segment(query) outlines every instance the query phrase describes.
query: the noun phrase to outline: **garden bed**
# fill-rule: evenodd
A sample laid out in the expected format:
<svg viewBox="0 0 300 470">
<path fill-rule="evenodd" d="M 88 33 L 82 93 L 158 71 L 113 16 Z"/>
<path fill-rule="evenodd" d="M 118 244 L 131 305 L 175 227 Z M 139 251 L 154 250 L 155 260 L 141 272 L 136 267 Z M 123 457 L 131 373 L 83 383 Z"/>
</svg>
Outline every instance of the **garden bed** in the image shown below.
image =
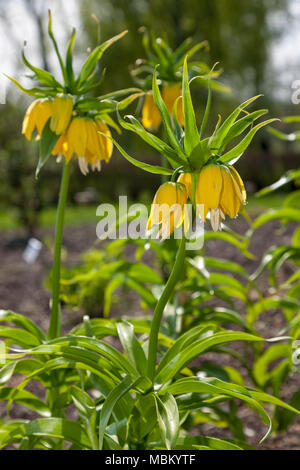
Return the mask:
<svg viewBox="0 0 300 470">
<path fill-rule="evenodd" d="M 22 258 L 24 243 L 22 230 L 4 232 L 1 237 L 0 248 L 1 269 L 0 274 L 0 296 L 2 309 L 10 309 L 28 316 L 45 330 L 47 330 L 50 292 L 43 288 L 43 282 L 47 277 L 52 257 L 51 249 L 52 229 L 41 229 L 38 233 L 39 239 L 45 242 L 36 263 L 29 265 Z M 290 224 L 284 229 L 280 229 L 279 223 L 274 222 L 265 225 L 256 232 L 250 244 L 250 250 L 256 257 L 255 261 L 246 258 L 232 246 L 224 242 L 213 240 L 206 242 L 206 255 L 225 258 L 240 263 L 249 273 L 253 272 L 258 265 L 265 250 L 272 245 L 287 244 L 294 227 Z M 289 428 L 288 432 L 268 438 L 262 445 L 258 445 L 258 439 L 264 435 L 265 428 L 254 412 L 241 404 L 239 414 L 245 424 L 245 432 L 249 443 L 260 449 L 300 449 L 300 417 L 297 417 L 293 425 Z M 66 226 L 64 240 L 65 262 L 68 266 L 72 266 L 79 262 L 81 253 L 90 248 L 96 240 L 95 227 L 94 223 L 82 226 Z M 268 311 L 261 316 L 255 326 L 265 338 L 278 335 L 284 324 L 281 314 L 277 311 Z M 238 361 L 219 354 L 209 353 L 201 357 L 201 363 L 212 359 L 220 364 L 234 366 L 245 376 L 244 372 Z M 209 424 L 200 424 L 193 432 L 218 437 L 231 437 L 228 429 L 217 428 Z M 78 311 L 64 311 L 63 320 L 63 328 L 65 333 L 82 319 L 83 312 Z M 283 390 L 283 399 L 288 400 L 293 393 L 300 387 L 300 377 L 295 375 L 287 380 Z M 127 302 L 131 305 L 130 316 L 137 316 L 142 314 L 140 303 L 134 294 L 130 299 L 122 298 L 122 305 Z M 33 418 L 33 414 L 25 408 L 13 405 L 10 413 L 12 417 Z M 233 222 L 234 229 L 242 233 L 246 231 L 247 226 L 240 217 L 238 222 Z M 290 275 L 289 265 L 286 263 L 279 273 L 281 282 Z M 120 312 L 116 303 L 112 309 L 112 316 L 119 316 Z M 262 276 L 260 286 L 266 295 L 267 284 Z M 5 405 L 1 403 L 0 414 L 5 417 Z M 74 410 L 70 410 L 71 418 Z M 255 301 L 255 293 L 252 300 Z"/>
</svg>

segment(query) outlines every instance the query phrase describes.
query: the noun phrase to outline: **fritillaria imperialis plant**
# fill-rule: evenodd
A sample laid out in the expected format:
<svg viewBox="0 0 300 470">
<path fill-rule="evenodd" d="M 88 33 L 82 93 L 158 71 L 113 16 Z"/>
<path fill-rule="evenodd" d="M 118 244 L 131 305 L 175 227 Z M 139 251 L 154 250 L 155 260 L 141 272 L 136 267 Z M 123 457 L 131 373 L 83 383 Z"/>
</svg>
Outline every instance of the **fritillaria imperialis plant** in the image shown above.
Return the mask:
<svg viewBox="0 0 300 470">
<path fill-rule="evenodd" d="M 77 77 L 73 69 L 73 50 L 76 32 L 74 28 L 68 45 L 65 63 L 63 60 L 53 33 L 51 12 L 49 12 L 48 32 L 56 53 L 64 82 L 60 83 L 50 72 L 35 67 L 27 60 L 23 51 L 22 55 L 24 63 L 34 74 L 32 79 L 38 82 L 39 86 L 29 89 L 25 89 L 14 79 L 9 77 L 23 92 L 37 98 L 29 107 L 25 115 L 22 128 L 22 132 L 29 141 L 36 130 L 36 139 L 40 144 L 40 157 L 36 172 L 37 176 L 51 154 L 57 157 L 58 162 L 64 159 L 64 163 L 57 217 L 53 275 L 53 292 L 49 332 L 49 338 L 60 336 L 61 326 L 59 299 L 60 265 L 61 248 L 65 207 L 68 189 L 70 170 L 70 160 L 75 157 L 83 174 L 87 175 L 89 165 L 95 170 L 101 170 L 101 161 L 109 162 L 112 154 L 113 146 L 111 140 L 107 138 L 111 136 L 109 126 L 119 129 L 109 114 L 116 109 L 116 98 L 123 95 L 129 95 L 118 104 L 123 109 L 141 94 L 135 89 L 120 90 L 95 98 L 88 97 L 84 95 L 100 87 L 105 75 L 105 69 L 102 73 L 101 78 L 97 77 L 98 63 L 106 49 L 125 35 L 125 31 L 96 47 L 83 64 Z"/>
<path fill-rule="evenodd" d="M 177 49 L 173 50 L 167 42 L 163 39 L 155 36 L 154 33 L 150 33 L 144 28 L 142 28 L 143 38 L 143 42 L 146 58 L 137 60 L 135 68 L 132 69 L 131 73 L 136 83 L 145 93 L 144 101 L 142 111 L 142 123 L 145 128 L 149 130 L 156 131 L 161 124 L 162 118 L 159 110 L 156 105 L 152 91 L 152 83 L 153 73 L 158 65 L 157 80 L 161 90 L 162 98 L 170 115 L 172 114 L 175 101 L 178 100 L 177 115 L 177 119 L 180 125 L 184 126 L 184 118 L 181 98 L 182 92 L 181 88 L 183 63 L 186 56 L 190 59 L 199 51 L 210 49 L 207 40 L 193 45 L 190 37 L 180 45 Z M 203 61 L 190 61 L 189 68 L 189 78 L 196 78 L 202 86 L 207 86 L 210 67 Z M 229 92 L 229 88 L 212 79 L 212 86 L 216 89 L 223 92 Z M 213 71 L 213 77 L 218 77 L 221 71 Z"/>
<path fill-rule="evenodd" d="M 129 122 L 119 116 L 120 126 L 138 134 L 168 160 L 170 166 L 156 166 L 138 161 L 132 157 L 110 136 L 107 126 L 113 124 L 107 114 L 116 107 L 111 100 L 82 98 L 94 79 L 93 69 L 106 46 L 99 46 L 86 61 L 78 78 L 72 80 L 71 53 L 74 35 L 68 50 L 66 66 L 61 61 L 49 21 L 49 32 L 55 46 L 66 82 L 62 90 L 50 77 L 35 69 L 35 73 L 43 86 L 29 91 L 41 100 L 29 110 L 23 129 L 28 138 L 37 127 L 41 148 L 40 169 L 52 152 L 61 154 L 65 159 L 57 223 L 51 320 L 48 337 L 29 319 L 9 311 L 1 312 L 0 321 L 14 324 L 16 328 L 1 327 L 0 334 L 6 341 L 6 347 L 18 345 L 21 349 L 12 348 L 0 373 L 1 399 L 8 402 L 8 408 L 13 403 L 23 404 L 43 416 L 30 422 L 26 420 L 9 421 L 1 426 L 0 446 L 17 443 L 20 449 L 63 449 L 68 442 L 71 449 L 119 450 L 156 449 L 248 449 L 248 445 L 238 439 L 233 440 L 189 435 L 195 414 L 215 409 L 219 403 L 228 402 L 232 408 L 234 399 L 240 400 L 256 411 L 269 429 L 265 437 L 271 432 L 272 422 L 262 404 L 269 403 L 283 407 L 291 412 L 298 413 L 293 407 L 266 393 L 240 384 L 234 375 L 229 382 L 213 376 L 204 377 L 190 364 L 203 353 L 235 341 L 262 343 L 264 339 L 252 333 L 226 330 L 211 320 L 189 329 L 175 340 L 160 331 L 162 317 L 166 306 L 183 273 L 182 268 L 185 262 L 186 240 L 183 232 L 172 271 L 155 306 L 151 324 L 137 320 L 132 321 L 99 319 L 91 320 L 87 317 L 66 336 L 60 337 L 59 286 L 61 240 L 71 152 L 79 159 L 81 168 L 86 173 L 88 163 L 98 169 L 98 160 L 109 159 L 112 141 L 128 161 L 144 170 L 171 177 L 171 181 L 157 191 L 156 202 L 166 202 L 168 206 L 176 200 L 181 207 L 190 197 L 194 210 L 189 226 L 198 215 L 204 222 L 208 212 L 214 229 L 221 229 L 220 221 L 227 215 L 234 218 L 247 198 L 242 181 L 232 166 L 244 152 L 257 130 L 273 120 L 254 125 L 254 121 L 264 114 L 266 109 L 248 113 L 244 110 L 256 97 L 242 104 L 221 124 L 220 117 L 211 137 L 204 137 L 211 101 L 211 85 L 206 109 L 199 132 L 191 98 L 187 61 L 185 57 L 182 78 L 182 108 L 184 128 L 180 124 L 177 112 L 180 95 L 175 101 L 171 115 L 160 93 L 156 70 L 153 76 L 153 98 L 165 128 L 166 140 L 162 140 L 147 131 L 135 117 L 129 116 Z M 47 391 L 45 402 L 25 388 L 30 381 L 38 381 Z M 251 126 L 250 131 L 229 151 L 226 147 L 233 139 L 239 136 Z M 163 229 L 166 221 L 154 212 L 150 216 L 149 227 L 154 220 Z M 78 419 L 73 421 L 67 419 L 66 410 L 71 405 L 76 408 Z M 15 372 L 22 375 L 20 383 L 14 387 L 6 386 Z M 187 219 L 175 214 L 168 233 Z M 118 337 L 123 352 L 103 339 L 112 336 Z M 118 105 L 118 112 L 136 96 L 136 92 Z M 237 119 L 243 110 L 246 115 Z"/>
</svg>

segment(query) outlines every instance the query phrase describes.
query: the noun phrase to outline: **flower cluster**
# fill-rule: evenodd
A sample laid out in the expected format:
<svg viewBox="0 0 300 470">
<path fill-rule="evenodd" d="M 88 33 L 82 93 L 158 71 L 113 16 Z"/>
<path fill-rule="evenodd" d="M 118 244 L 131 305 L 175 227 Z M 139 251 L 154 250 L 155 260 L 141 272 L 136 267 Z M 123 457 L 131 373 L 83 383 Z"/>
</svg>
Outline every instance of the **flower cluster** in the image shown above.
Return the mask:
<svg viewBox="0 0 300 470">
<path fill-rule="evenodd" d="M 176 84 L 164 85 L 162 89 L 162 97 L 164 101 L 168 111 L 171 116 L 172 114 L 174 105 L 177 99 L 178 101 L 176 113 L 177 119 L 180 125 L 184 127 L 184 121 L 181 96 L 182 92 L 179 83 L 174 83 Z M 145 98 L 142 111 L 142 123 L 145 128 L 150 130 L 156 131 L 160 125 L 162 120 L 158 109 L 155 104 L 152 92 L 150 91 L 146 94 Z"/>
<path fill-rule="evenodd" d="M 131 115 L 123 119 L 118 115 L 121 127 L 134 132 L 164 156 L 168 164 L 164 167 L 142 163 L 130 156 L 118 145 L 119 150 L 125 158 L 135 165 L 149 172 L 173 177 L 171 181 L 163 184 L 157 191 L 152 204 L 148 225 L 149 230 L 155 225 L 159 226 L 159 235 L 165 238 L 183 223 L 185 232 L 192 226 L 194 217 L 198 215 L 204 223 L 208 216 L 213 230 L 220 231 L 226 216 L 232 218 L 236 217 L 246 203 L 246 193 L 242 179 L 233 166 L 245 152 L 256 132 L 276 119 L 265 120 L 254 125 L 255 121 L 268 111 L 263 109 L 249 112 L 245 109 L 261 95 L 255 96 L 240 104 L 223 122 L 220 115 L 211 136 L 204 136 L 206 126 L 210 112 L 213 80 L 213 68 L 209 74 L 207 103 L 200 129 L 198 128 L 190 90 L 190 76 L 186 57 L 183 66 L 181 88 L 178 84 L 175 89 L 161 88 L 157 70 L 154 71 L 152 83 L 152 95 L 146 95 L 142 125 Z M 166 139 L 164 140 L 148 132 L 147 128 L 156 126 L 163 121 Z M 185 207 L 189 199 L 193 209 L 192 214 Z M 237 144 L 235 140 L 245 132 L 245 134 Z M 182 103 L 180 110 L 175 106 Z M 179 173 L 178 182 L 174 180 Z M 153 102 L 149 100 L 153 95 Z M 232 148 L 227 149 L 230 143 Z"/>
<path fill-rule="evenodd" d="M 49 11 L 49 22 L 48 31 L 59 62 L 64 82 L 60 84 L 51 73 L 33 66 L 26 58 L 23 51 L 23 60 L 26 66 L 34 72 L 33 79 L 39 82 L 38 88 L 24 89 L 15 79 L 9 77 L 23 92 L 37 98 L 28 108 L 23 121 L 22 132 L 29 141 L 35 134 L 35 139 L 40 142 L 40 158 L 37 169 L 37 174 L 52 153 L 59 162 L 63 156 L 68 164 L 74 154 L 78 162 L 80 169 L 85 176 L 89 172 L 89 164 L 93 170 L 101 170 L 101 161 L 109 162 L 112 154 L 113 145 L 110 131 L 108 125 L 120 130 L 109 114 L 116 110 L 117 103 L 122 110 L 141 94 L 141 90 L 134 88 L 120 90 L 95 98 L 85 97 L 86 93 L 98 88 L 104 76 L 104 72 L 100 81 L 96 81 L 96 67 L 105 50 L 111 45 L 125 35 L 127 31 L 121 33 L 96 47 L 84 63 L 78 76 L 75 77 L 72 64 L 73 60 L 73 49 L 75 37 L 75 29 L 73 32 L 69 42 L 65 64 L 62 59 L 52 29 L 51 13 Z M 118 104 L 115 98 L 126 95 Z"/>
<path fill-rule="evenodd" d="M 196 189 L 195 194 L 197 215 L 205 222 L 209 212 L 212 229 L 215 231 L 221 230 L 221 224 L 227 214 L 231 218 L 236 217 L 241 210 L 242 206 L 246 204 L 246 193 L 243 182 L 239 174 L 232 166 L 228 165 L 208 164 L 203 167 L 197 176 Z M 153 200 L 147 228 L 150 229 L 155 225 L 161 225 L 160 235 L 164 234 L 168 236 L 184 222 L 184 230 L 187 231 L 190 225 L 188 217 L 188 211 L 185 207 L 189 198 L 192 203 L 192 177 L 191 173 L 181 173 L 176 183 L 172 182 L 167 182 L 160 186 Z"/>
<path fill-rule="evenodd" d="M 41 135 L 45 126 L 48 121 L 52 132 L 59 136 L 58 140 L 52 150 L 52 154 L 60 160 L 63 155 L 68 163 L 74 154 L 78 161 L 80 169 L 85 176 L 88 172 L 88 164 L 90 164 L 93 170 L 101 170 L 101 160 L 109 162 L 113 149 L 113 145 L 110 139 L 111 135 L 108 127 L 100 117 L 82 117 L 77 115 L 73 115 L 73 100 L 71 96 L 60 95 L 52 99 L 42 99 L 36 100 L 31 104 L 26 113 L 23 123 L 22 132 L 29 141 L 35 129 L 38 131 L 37 140 L 40 140 Z"/>
<path fill-rule="evenodd" d="M 186 55 L 191 57 L 200 50 L 208 50 L 208 42 L 204 41 L 193 46 L 190 39 L 186 40 L 181 46 L 174 50 L 162 39 L 142 28 L 143 36 L 143 45 L 145 50 L 146 58 L 136 60 L 136 66 L 131 72 L 136 83 L 146 92 L 142 112 L 142 122 L 144 127 L 153 131 L 157 131 L 162 121 L 161 116 L 154 99 L 151 86 L 154 71 L 157 70 L 158 79 L 160 86 L 163 100 L 170 115 L 172 115 L 175 105 L 177 119 L 180 125 L 184 126 L 184 119 L 182 105 L 182 87 L 181 89 L 183 62 Z M 203 60 L 200 62 L 194 61 L 189 68 L 190 79 L 197 77 L 198 80 L 201 85 L 207 87 L 210 68 Z M 214 81 L 215 88 L 223 92 L 228 90 L 225 86 L 218 82 Z M 221 71 L 214 71 L 213 76 L 217 78 Z"/>
</svg>

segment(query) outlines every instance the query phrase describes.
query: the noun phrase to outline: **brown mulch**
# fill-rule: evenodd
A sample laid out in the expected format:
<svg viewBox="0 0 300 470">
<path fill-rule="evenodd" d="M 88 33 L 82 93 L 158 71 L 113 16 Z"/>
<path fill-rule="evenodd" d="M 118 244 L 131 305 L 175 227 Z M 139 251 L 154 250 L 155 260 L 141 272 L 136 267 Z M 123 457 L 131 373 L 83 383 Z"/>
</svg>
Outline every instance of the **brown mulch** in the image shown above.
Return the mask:
<svg viewBox="0 0 300 470">
<path fill-rule="evenodd" d="M 43 282 L 46 278 L 52 262 L 52 254 L 49 245 L 49 238 L 53 237 L 53 230 L 47 229 L 40 229 L 37 235 L 40 240 L 45 242 L 37 260 L 33 265 L 29 265 L 23 260 L 22 255 L 24 248 L 23 231 L 7 231 L 2 234 L 0 242 L 0 309 L 9 309 L 26 315 L 36 322 L 42 329 L 46 330 L 48 325 L 48 319 L 50 292 L 43 287 Z M 255 254 L 256 260 L 248 260 L 232 246 L 223 242 L 212 240 L 206 243 L 206 255 L 234 260 L 242 265 L 249 273 L 253 272 L 258 265 L 265 250 L 275 244 L 288 244 L 294 228 L 292 224 L 283 229 L 275 222 L 266 225 L 256 232 L 251 242 L 250 251 Z M 277 449 L 293 450 L 300 449 L 300 417 L 298 417 L 286 433 L 272 436 L 259 446 L 258 441 L 264 434 L 266 429 L 253 411 L 241 405 L 239 415 L 245 424 L 245 432 L 249 443 L 262 450 Z M 64 237 L 64 247 L 67 265 L 74 266 L 80 259 L 80 254 L 90 248 L 96 240 L 95 224 L 76 227 L 66 227 Z M 256 324 L 257 328 L 264 337 L 277 336 L 285 323 L 280 312 L 272 311 L 263 315 Z M 83 312 L 70 310 L 65 310 L 63 316 L 63 330 L 66 332 L 82 319 Z M 197 429 L 197 433 L 219 437 L 231 437 L 230 432 L 225 429 L 215 427 L 210 424 L 201 424 Z M 286 381 L 283 388 L 283 399 L 288 400 L 294 391 L 300 388 L 300 375 L 295 375 Z M 32 413 L 23 407 L 16 407 L 11 410 L 11 416 L 29 419 L 33 417 Z M 230 365 L 237 368 L 244 374 L 239 362 L 227 356 L 218 356 L 219 363 Z M 247 227 L 245 222 L 240 218 L 231 225 L 242 234 Z M 287 262 L 279 274 L 281 281 L 291 275 L 292 271 Z M 142 312 L 138 299 L 133 298 L 131 309 L 136 316 Z M 268 285 L 266 276 L 262 276 L 261 287 L 267 294 Z M 111 315 L 116 316 L 120 314 L 119 307 L 115 304 Z M 205 360 L 215 360 L 216 356 L 212 353 L 205 355 Z M 5 407 L 0 404 L 0 415 L 5 416 Z"/>
</svg>

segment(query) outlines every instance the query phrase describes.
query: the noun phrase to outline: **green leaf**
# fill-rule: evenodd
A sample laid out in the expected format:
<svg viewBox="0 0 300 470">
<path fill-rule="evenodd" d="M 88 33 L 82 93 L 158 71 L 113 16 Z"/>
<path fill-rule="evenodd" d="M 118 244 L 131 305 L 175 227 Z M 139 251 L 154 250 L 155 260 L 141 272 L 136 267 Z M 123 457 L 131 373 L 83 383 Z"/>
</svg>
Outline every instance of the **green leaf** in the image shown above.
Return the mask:
<svg viewBox="0 0 300 470">
<path fill-rule="evenodd" d="M 252 408 L 256 410 L 264 423 L 269 426 L 267 432 L 261 441 L 262 441 L 268 437 L 272 430 L 272 423 L 270 418 L 256 397 L 255 391 L 240 385 L 225 382 L 215 378 L 205 378 L 201 379 L 194 377 L 178 379 L 176 382 L 166 387 L 166 390 L 175 395 L 179 394 L 194 393 L 217 395 L 221 394 L 230 397 L 239 399 L 247 403 Z M 266 394 L 261 394 L 270 399 L 271 401 L 275 398 Z"/>
<path fill-rule="evenodd" d="M 222 439 L 210 437 L 202 436 L 187 436 L 185 437 L 179 437 L 175 446 L 174 450 L 189 450 L 198 449 L 200 445 L 202 448 L 203 446 L 211 450 L 253 450 L 253 447 L 245 443 L 238 440 Z"/>
<path fill-rule="evenodd" d="M 105 401 L 100 414 L 99 429 L 99 450 L 102 450 L 103 446 L 103 441 L 105 432 L 111 415 L 115 405 L 129 390 L 133 387 L 135 383 L 130 376 L 126 376 L 122 382 L 113 390 L 110 393 Z"/>
<path fill-rule="evenodd" d="M 50 123 L 51 119 L 50 117 L 43 129 L 40 142 L 40 155 L 39 160 L 36 171 L 36 177 L 38 177 L 40 171 L 47 161 L 51 154 L 51 153 L 55 146 L 60 136 L 51 131 L 50 127 Z"/>
<path fill-rule="evenodd" d="M 3 74 L 11 81 L 24 93 L 37 98 L 44 98 L 46 93 L 48 95 L 55 96 L 58 92 L 52 88 L 48 87 L 35 87 L 28 89 L 24 88 L 18 81 L 11 77 L 6 74 Z"/>
<path fill-rule="evenodd" d="M 0 310 L 0 322 L 7 322 L 14 323 L 15 325 L 20 327 L 27 331 L 33 335 L 38 339 L 40 340 L 40 342 L 46 339 L 45 335 L 41 329 L 29 318 L 23 315 L 15 313 L 15 312 L 8 310 Z"/>
<path fill-rule="evenodd" d="M 287 134 L 286 134 L 270 126 L 270 127 L 267 128 L 268 132 L 281 140 L 291 142 L 293 142 L 300 139 L 300 134 L 299 132 L 295 132 Z"/>
<path fill-rule="evenodd" d="M 4 443 L 2 441 L 1 445 L 12 442 L 19 442 L 25 436 L 29 437 L 32 436 L 37 436 L 41 438 L 62 439 L 62 440 L 71 442 L 77 445 L 80 449 L 85 450 L 91 449 L 90 443 L 84 428 L 79 423 L 61 418 L 43 418 L 25 423 L 21 423 L 14 429 L 10 432 L 8 437 Z"/>
<path fill-rule="evenodd" d="M 79 88 L 87 79 L 93 71 L 98 62 L 101 58 L 105 50 L 112 45 L 112 44 L 120 39 L 127 34 L 127 31 L 123 31 L 123 32 L 111 38 L 105 42 L 95 48 L 89 56 L 83 65 L 80 73 L 76 83 L 76 87 Z"/>
<path fill-rule="evenodd" d="M 153 80 L 152 85 L 153 95 L 154 101 L 161 115 L 164 127 L 170 144 L 173 148 L 177 152 L 180 159 L 186 162 L 186 158 L 185 154 L 182 150 L 180 145 L 176 138 L 176 136 L 172 127 L 171 117 L 170 116 L 166 106 L 163 100 L 158 86 L 157 79 L 157 72 L 155 71 L 153 75 Z"/>
<path fill-rule="evenodd" d="M 276 182 L 269 186 L 265 188 L 264 188 L 257 193 L 257 196 L 260 197 L 270 193 L 278 189 L 294 180 L 296 180 L 300 178 L 300 169 L 296 170 L 291 170 L 287 172 Z"/>
<path fill-rule="evenodd" d="M 124 350 L 130 362 L 131 362 L 141 375 L 145 375 L 145 373 L 147 366 L 147 362 L 145 354 L 143 349 L 139 342 L 134 333 L 134 328 L 132 324 L 126 321 L 122 320 L 122 321 L 117 322 L 117 328 L 119 337 Z"/>
<path fill-rule="evenodd" d="M 200 171 L 203 166 L 208 160 L 210 158 L 212 154 L 208 144 L 209 144 L 209 139 L 204 139 L 195 146 L 192 151 L 189 158 L 190 162 L 190 163 L 195 170 Z"/>
<path fill-rule="evenodd" d="M 194 148 L 200 143 L 200 139 L 197 127 L 195 115 L 190 92 L 188 73 L 187 61 L 187 57 L 185 57 L 184 63 L 182 85 L 183 106 L 184 122 L 185 133 L 184 142 L 184 146 L 186 154 L 190 155 Z"/>
<path fill-rule="evenodd" d="M 187 348 L 180 351 L 168 362 L 164 361 L 164 365 L 158 368 L 155 380 L 157 384 L 164 384 L 167 382 L 185 367 L 194 359 L 206 351 L 216 346 L 228 343 L 232 341 L 240 341 L 238 340 L 247 341 L 264 341 L 263 338 L 242 332 L 226 332 L 214 333 L 212 329 L 207 332 L 207 336 L 197 340 Z"/>
<path fill-rule="evenodd" d="M 157 374 L 159 374 L 161 370 L 171 362 L 182 350 L 187 349 L 194 344 L 195 341 L 205 337 L 209 333 L 213 331 L 216 327 L 213 325 L 199 325 L 190 329 L 179 337 L 173 344 L 165 353 L 162 358 L 158 366 L 157 370 Z"/>
<path fill-rule="evenodd" d="M 12 344 L 17 344 L 21 346 L 26 348 L 28 347 L 32 347 L 36 346 L 40 344 L 40 342 L 35 336 L 28 332 L 24 330 L 17 328 L 13 328 L 0 326 L 0 338 L 10 339 L 14 343 Z"/>
<path fill-rule="evenodd" d="M 112 138 L 111 139 L 114 144 L 123 156 L 131 163 L 135 166 L 143 170 L 153 174 L 167 175 L 171 175 L 173 174 L 173 170 L 169 169 L 159 166 L 152 165 L 142 162 L 139 161 L 128 155 L 124 149 Z M 103 135 L 107 137 L 104 133 Z"/>
<path fill-rule="evenodd" d="M 76 30 L 74 27 L 70 38 L 67 50 L 66 61 L 66 71 L 68 79 L 69 84 L 72 88 L 74 81 L 73 62 L 73 53 L 74 45 L 76 34 Z"/>
<path fill-rule="evenodd" d="M 279 120 L 277 119 L 270 119 L 258 124 L 251 130 L 241 142 L 232 149 L 224 154 L 223 153 L 222 157 L 218 160 L 223 163 L 236 162 L 243 154 L 251 142 L 251 141 L 258 130 L 263 127 L 271 123 L 272 122 Z"/>
<path fill-rule="evenodd" d="M 285 209 L 280 209 L 272 210 L 263 214 L 255 219 L 254 224 L 253 222 L 252 230 L 256 230 L 262 226 L 263 225 L 273 220 L 278 220 L 276 219 L 283 220 L 293 221 L 299 223 L 300 223 L 300 212 L 298 209 L 290 208 L 283 208 Z"/>
<path fill-rule="evenodd" d="M 199 137 L 201 138 L 205 130 L 210 112 L 211 107 L 212 95 L 212 87 L 211 85 L 212 73 L 214 69 L 217 64 L 215 64 L 211 70 L 209 75 L 208 88 L 208 94 L 206 106 L 205 111 L 200 129 Z"/>
<path fill-rule="evenodd" d="M 262 109 L 248 114 L 234 123 L 231 127 L 227 135 L 223 141 L 221 149 L 221 151 L 223 151 L 229 142 L 240 135 L 240 134 L 256 120 L 267 113 L 269 111 L 266 109 Z"/>
<path fill-rule="evenodd" d="M 51 417 L 51 411 L 48 406 L 44 403 L 37 397 L 30 392 L 25 390 L 19 390 L 12 388 L 6 387 L 8 388 L 0 388 L 0 401 L 2 402 L 11 401 L 27 407 L 38 413 L 42 416 L 47 417 Z"/>
<path fill-rule="evenodd" d="M 13 374 L 20 374 L 26 376 L 35 372 L 39 370 L 43 367 L 43 363 L 35 359 L 31 358 L 32 359 L 25 359 L 14 361 L 9 362 L 0 369 L 0 385 L 6 384 L 11 378 Z"/>
<path fill-rule="evenodd" d="M 164 156 L 165 156 L 170 163 L 174 168 L 187 162 L 179 156 L 175 150 L 163 141 L 153 134 L 147 131 L 142 125 L 134 116 L 128 115 L 125 117 L 131 121 L 131 124 L 122 119 L 118 112 L 118 118 L 120 123 L 123 128 L 131 131 L 135 133 L 140 137 L 147 143 L 154 148 Z"/>
<path fill-rule="evenodd" d="M 257 95 L 247 100 L 240 105 L 231 113 L 220 127 L 216 133 L 214 139 L 212 140 L 211 147 L 217 150 L 222 146 L 224 140 L 231 129 L 234 123 L 241 112 L 241 111 L 254 101 L 263 95 Z"/>
<path fill-rule="evenodd" d="M 61 70 L 65 83 L 67 83 L 67 76 L 66 69 L 59 51 L 58 46 L 53 33 L 52 26 L 52 16 L 50 8 L 48 11 L 48 34 L 53 44 L 55 52 L 59 62 Z"/>
<path fill-rule="evenodd" d="M 289 357 L 290 351 L 290 346 L 286 344 L 277 344 L 268 348 L 257 360 L 254 365 L 253 370 L 253 374 L 259 386 L 264 387 L 265 383 L 266 383 L 270 376 L 270 371 L 269 367 L 270 363 L 280 358 L 286 359 L 285 358 Z"/>
<path fill-rule="evenodd" d="M 179 430 L 179 414 L 177 404 L 175 398 L 168 392 L 164 394 L 159 396 L 154 394 L 155 399 L 157 415 L 158 422 L 161 434 L 167 450 L 171 450 L 176 443 Z"/>
<path fill-rule="evenodd" d="M 25 54 L 23 49 L 22 53 L 22 57 L 25 65 L 32 70 L 35 74 L 35 79 L 40 81 L 41 84 L 51 88 L 54 88 L 54 91 L 62 91 L 63 89 L 63 85 L 62 85 L 56 80 L 52 74 L 47 71 L 34 66 L 26 59 Z"/>
</svg>

